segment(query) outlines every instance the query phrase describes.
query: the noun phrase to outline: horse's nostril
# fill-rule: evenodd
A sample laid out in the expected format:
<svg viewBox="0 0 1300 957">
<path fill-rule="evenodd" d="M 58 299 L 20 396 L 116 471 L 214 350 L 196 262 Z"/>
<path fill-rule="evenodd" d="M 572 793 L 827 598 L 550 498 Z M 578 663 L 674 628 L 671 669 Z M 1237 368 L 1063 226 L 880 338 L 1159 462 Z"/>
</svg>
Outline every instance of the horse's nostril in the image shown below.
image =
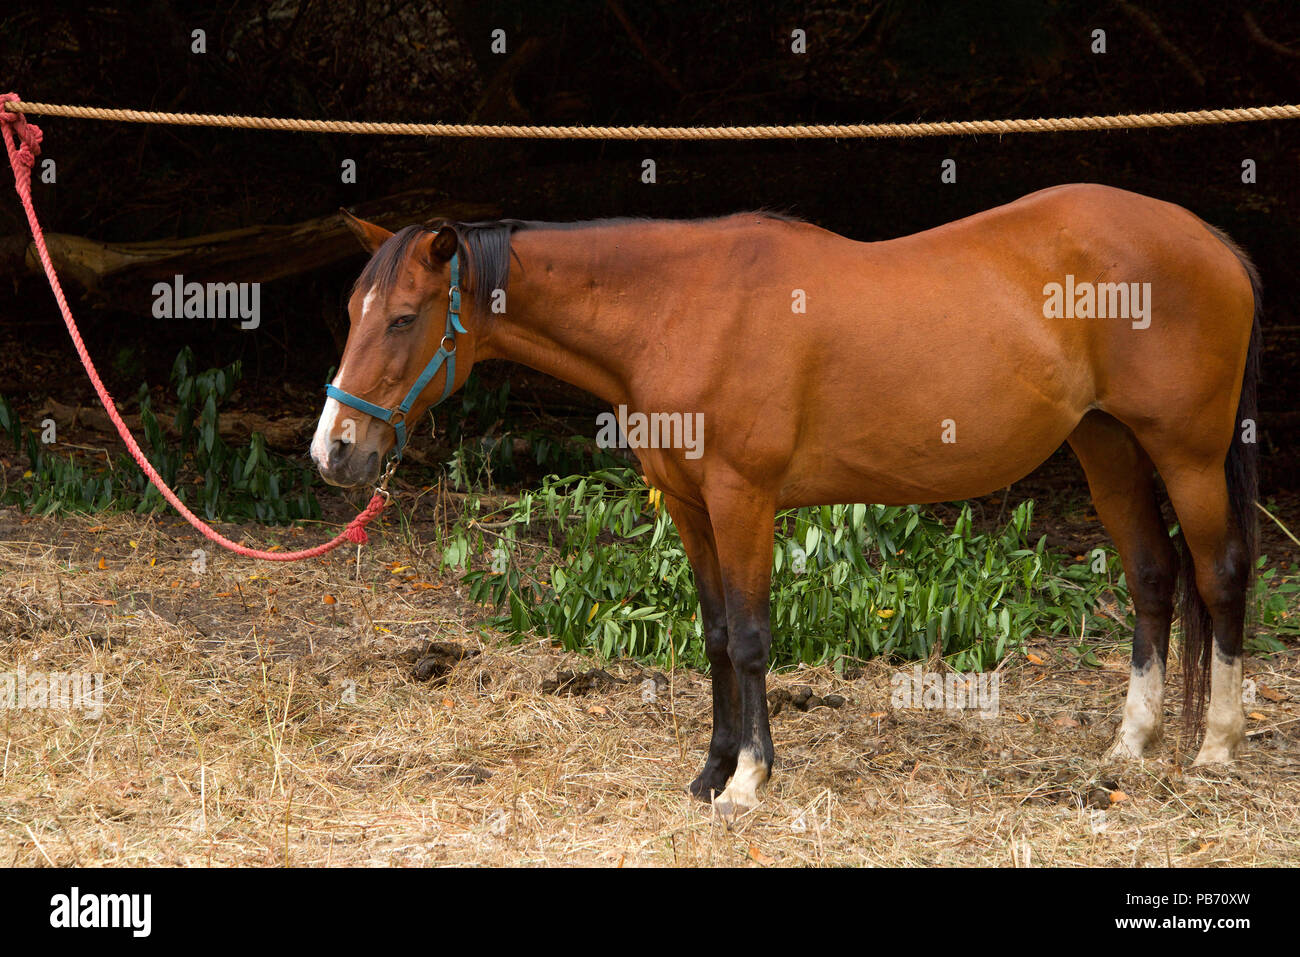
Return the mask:
<svg viewBox="0 0 1300 957">
<path fill-rule="evenodd" d="M 330 443 L 328 450 L 328 466 L 332 468 L 340 464 L 348 455 L 351 450 L 352 444 L 336 439 Z"/>
</svg>

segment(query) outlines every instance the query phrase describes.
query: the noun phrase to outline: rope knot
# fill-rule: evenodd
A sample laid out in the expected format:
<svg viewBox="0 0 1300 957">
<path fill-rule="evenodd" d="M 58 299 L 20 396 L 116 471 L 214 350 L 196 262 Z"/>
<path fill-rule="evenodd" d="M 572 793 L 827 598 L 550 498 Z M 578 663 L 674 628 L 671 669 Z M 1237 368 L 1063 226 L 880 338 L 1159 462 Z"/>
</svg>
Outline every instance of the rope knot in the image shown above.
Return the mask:
<svg viewBox="0 0 1300 957">
<path fill-rule="evenodd" d="M 17 154 L 17 161 L 29 169 L 34 168 L 35 158 L 40 152 L 40 147 L 43 137 L 42 131 L 35 125 L 27 122 L 25 114 L 12 112 L 4 108 L 4 104 L 10 102 L 21 102 L 20 96 L 15 93 L 0 94 L 0 123 L 10 124 L 22 145 Z"/>
<path fill-rule="evenodd" d="M 387 504 L 387 499 L 383 494 L 376 492 L 367 507 L 360 513 L 355 518 L 344 531 L 343 537 L 357 544 L 365 544 L 370 540 L 364 527 L 381 512 Z"/>
<path fill-rule="evenodd" d="M 9 123 L 17 123 L 23 116 L 23 114 L 11 112 L 4 108 L 3 104 L 9 102 L 21 102 L 20 96 L 15 93 L 4 93 L 0 95 L 0 122 Z"/>
</svg>

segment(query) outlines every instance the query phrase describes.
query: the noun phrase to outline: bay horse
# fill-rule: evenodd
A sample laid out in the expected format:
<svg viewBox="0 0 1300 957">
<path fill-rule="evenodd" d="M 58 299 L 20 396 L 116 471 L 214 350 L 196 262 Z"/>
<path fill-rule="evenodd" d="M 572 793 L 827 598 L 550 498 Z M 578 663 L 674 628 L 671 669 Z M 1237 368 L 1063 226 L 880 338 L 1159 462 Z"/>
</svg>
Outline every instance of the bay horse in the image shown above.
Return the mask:
<svg viewBox="0 0 1300 957">
<path fill-rule="evenodd" d="M 777 509 L 833 503 L 924 504 L 983 496 L 1022 478 L 1067 441 L 1083 465 L 1095 507 L 1123 562 L 1136 617 L 1128 698 L 1107 760 L 1139 759 L 1161 730 L 1166 658 L 1176 591 L 1181 591 L 1185 717 L 1198 724 L 1209 680 L 1208 725 L 1195 764 L 1231 761 L 1243 743 L 1242 656 L 1246 596 L 1255 561 L 1257 450 L 1254 438 L 1260 347 L 1260 283 L 1249 258 L 1225 235 L 1177 205 L 1099 184 L 1047 188 L 1000 207 L 909 236 L 880 242 L 855 242 L 808 223 L 760 211 L 697 221 L 611 220 L 561 224 L 510 221 L 409 226 L 395 233 L 343 214 L 371 257 L 350 295 L 350 334 L 310 450 L 324 480 L 342 487 L 374 482 L 387 455 L 405 445 L 405 423 L 462 385 L 477 360 L 502 357 L 562 379 L 618 408 L 703 414 L 703 455 L 665 447 L 635 450 L 648 483 L 660 489 L 695 573 L 713 690 L 713 730 L 705 764 L 688 789 L 728 816 L 753 807 L 774 762 L 765 690 L 770 644 L 769 592 Z M 1162 479 L 1181 531 L 1172 539 L 1161 516 L 1157 477 Z"/>
</svg>

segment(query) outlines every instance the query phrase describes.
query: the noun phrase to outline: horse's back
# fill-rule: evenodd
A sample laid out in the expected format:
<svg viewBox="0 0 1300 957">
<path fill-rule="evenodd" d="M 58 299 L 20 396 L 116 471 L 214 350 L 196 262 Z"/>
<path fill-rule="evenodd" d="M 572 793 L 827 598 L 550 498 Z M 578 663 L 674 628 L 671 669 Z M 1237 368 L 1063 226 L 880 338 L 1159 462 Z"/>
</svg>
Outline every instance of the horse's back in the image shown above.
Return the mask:
<svg viewBox="0 0 1300 957">
<path fill-rule="evenodd" d="M 1215 423 L 1213 445 L 1227 441 L 1255 311 L 1249 278 L 1235 254 L 1198 217 L 1173 204 L 1111 187 L 1079 184 L 1040 191 L 1002 207 L 894 241 L 836 244 L 814 234 L 790 231 L 789 243 L 819 245 L 817 258 L 792 252 L 785 268 L 802 271 L 810 304 L 800 332 L 799 367 L 784 379 L 788 407 L 801 409 L 802 427 L 823 448 L 839 448 L 830 461 L 792 465 L 791 498 L 804 502 L 844 492 L 856 482 L 874 489 L 877 500 L 921 501 L 972 496 L 1025 473 L 1058 446 L 1092 408 L 1110 412 L 1137 430 L 1178 431 L 1182 422 Z"/>
</svg>

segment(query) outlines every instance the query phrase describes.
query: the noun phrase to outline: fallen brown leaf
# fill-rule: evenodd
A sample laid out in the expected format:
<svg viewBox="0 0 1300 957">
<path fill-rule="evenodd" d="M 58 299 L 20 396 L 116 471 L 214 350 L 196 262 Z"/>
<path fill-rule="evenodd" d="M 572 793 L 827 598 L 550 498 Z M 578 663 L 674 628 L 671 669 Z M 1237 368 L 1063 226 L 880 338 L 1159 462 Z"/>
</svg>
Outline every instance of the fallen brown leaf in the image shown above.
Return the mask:
<svg viewBox="0 0 1300 957">
<path fill-rule="evenodd" d="M 1257 692 L 1263 697 L 1270 701 L 1277 703 L 1285 702 L 1289 699 L 1289 695 L 1274 689 L 1261 683 L 1257 683 L 1256 688 Z"/>
<path fill-rule="evenodd" d="M 773 859 L 762 853 L 756 844 L 750 844 L 748 851 L 749 857 L 762 866 L 768 866 L 776 862 Z"/>
</svg>

